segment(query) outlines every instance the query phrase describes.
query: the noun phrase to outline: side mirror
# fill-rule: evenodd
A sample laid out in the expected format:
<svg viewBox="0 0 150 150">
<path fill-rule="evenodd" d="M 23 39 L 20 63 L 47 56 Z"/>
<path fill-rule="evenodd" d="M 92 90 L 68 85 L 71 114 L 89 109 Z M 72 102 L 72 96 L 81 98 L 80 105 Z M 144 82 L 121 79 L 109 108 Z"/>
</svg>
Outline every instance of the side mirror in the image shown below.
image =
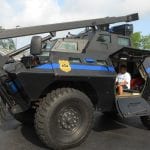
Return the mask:
<svg viewBox="0 0 150 150">
<path fill-rule="evenodd" d="M 42 37 L 40 36 L 36 36 L 32 37 L 31 41 L 30 50 L 30 54 L 33 55 L 40 55 L 42 50 Z"/>
</svg>

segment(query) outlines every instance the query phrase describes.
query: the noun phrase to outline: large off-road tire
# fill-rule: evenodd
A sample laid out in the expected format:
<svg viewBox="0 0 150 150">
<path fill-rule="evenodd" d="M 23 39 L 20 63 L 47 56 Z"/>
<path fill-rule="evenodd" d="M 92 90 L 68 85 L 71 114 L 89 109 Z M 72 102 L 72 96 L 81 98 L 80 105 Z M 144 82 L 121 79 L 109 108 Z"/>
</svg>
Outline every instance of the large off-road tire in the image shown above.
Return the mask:
<svg viewBox="0 0 150 150">
<path fill-rule="evenodd" d="M 24 125 L 33 125 L 34 124 L 34 120 L 35 110 L 34 109 L 30 109 L 26 111 L 21 113 L 15 114 L 14 117 L 16 120 L 20 122 Z"/>
<path fill-rule="evenodd" d="M 141 121 L 146 128 L 150 130 L 150 116 L 144 116 L 140 117 L 141 119 Z"/>
<path fill-rule="evenodd" d="M 50 148 L 57 149 L 65 149 L 73 147 L 82 143 L 85 139 L 91 130 L 93 122 L 93 106 L 89 98 L 85 94 L 78 90 L 70 88 L 62 88 L 53 91 L 46 96 L 41 102 L 35 116 L 35 127 L 37 134 L 42 141 Z"/>
</svg>

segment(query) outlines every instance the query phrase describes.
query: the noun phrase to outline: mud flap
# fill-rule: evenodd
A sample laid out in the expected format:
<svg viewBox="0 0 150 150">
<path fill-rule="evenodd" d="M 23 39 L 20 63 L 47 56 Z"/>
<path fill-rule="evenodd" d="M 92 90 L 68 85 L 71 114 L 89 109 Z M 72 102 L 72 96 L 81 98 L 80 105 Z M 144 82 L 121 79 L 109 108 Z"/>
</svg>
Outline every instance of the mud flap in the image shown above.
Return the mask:
<svg viewBox="0 0 150 150">
<path fill-rule="evenodd" d="M 148 102 L 143 98 L 139 96 L 135 96 L 133 97 L 118 97 L 116 100 L 116 107 L 120 116 L 125 118 L 139 116 L 145 116 L 150 115 L 150 106 Z"/>
</svg>

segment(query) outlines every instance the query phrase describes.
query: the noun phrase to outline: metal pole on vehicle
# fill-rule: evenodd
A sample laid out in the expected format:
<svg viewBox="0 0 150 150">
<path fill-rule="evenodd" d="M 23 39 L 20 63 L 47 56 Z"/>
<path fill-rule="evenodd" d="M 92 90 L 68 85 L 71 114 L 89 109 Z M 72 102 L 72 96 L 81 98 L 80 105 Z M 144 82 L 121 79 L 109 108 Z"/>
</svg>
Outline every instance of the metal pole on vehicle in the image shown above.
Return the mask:
<svg viewBox="0 0 150 150">
<path fill-rule="evenodd" d="M 16 51 L 17 49 L 17 36 L 16 38 Z M 20 27 L 18 24 L 16 27 L 16 29 Z"/>
</svg>

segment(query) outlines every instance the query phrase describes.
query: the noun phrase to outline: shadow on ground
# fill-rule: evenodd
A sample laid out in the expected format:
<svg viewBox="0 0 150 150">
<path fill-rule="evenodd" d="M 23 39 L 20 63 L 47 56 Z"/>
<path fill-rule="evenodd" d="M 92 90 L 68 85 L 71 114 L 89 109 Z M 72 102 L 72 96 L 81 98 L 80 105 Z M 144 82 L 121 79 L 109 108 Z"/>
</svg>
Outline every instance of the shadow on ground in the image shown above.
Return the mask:
<svg viewBox="0 0 150 150">
<path fill-rule="evenodd" d="M 149 132 L 145 129 L 140 120 L 137 116 L 137 118 L 122 119 L 119 117 L 115 115 L 110 114 L 104 115 L 98 112 L 96 112 L 94 116 L 95 116 L 93 129 L 92 131 L 84 143 L 77 147 L 72 149 L 73 150 L 95 150 L 99 149 L 104 150 L 142 150 L 149 150 L 150 144 L 149 142 L 150 136 Z M 21 150 L 19 149 L 28 150 L 47 150 L 47 149 L 44 144 L 42 144 L 40 140 L 38 138 L 33 127 L 34 126 L 25 126 L 16 121 L 11 117 L 1 126 L 0 131 L 0 150 L 4 150 L 8 149 L 15 150 Z"/>
<path fill-rule="evenodd" d="M 95 113 L 95 117 L 94 122 L 93 130 L 99 132 L 105 131 L 114 130 L 122 128 L 126 128 L 126 127 L 125 125 L 121 125 L 118 121 L 117 123 L 116 120 L 118 117 L 117 115 L 111 114 L 105 114 Z"/>
<path fill-rule="evenodd" d="M 106 114 L 108 115 L 104 115 L 100 113 L 95 113 L 95 117 L 94 121 L 93 130 L 95 132 L 99 132 L 113 130 L 124 128 L 125 128 L 127 127 L 118 123 L 114 120 L 113 119 L 112 115 Z M 33 144 L 37 146 L 42 148 L 46 148 L 41 142 L 38 138 L 35 131 L 33 126 L 22 126 L 21 129 L 22 134 L 26 139 L 27 140 L 31 142 Z"/>
<path fill-rule="evenodd" d="M 40 140 L 37 136 L 35 130 L 33 126 L 28 126 L 30 125 L 26 126 L 23 125 L 21 128 L 21 132 L 22 134 L 26 139 L 27 140 L 31 142 L 33 144 L 41 148 L 45 148 L 46 150 L 46 147 Z"/>
</svg>

